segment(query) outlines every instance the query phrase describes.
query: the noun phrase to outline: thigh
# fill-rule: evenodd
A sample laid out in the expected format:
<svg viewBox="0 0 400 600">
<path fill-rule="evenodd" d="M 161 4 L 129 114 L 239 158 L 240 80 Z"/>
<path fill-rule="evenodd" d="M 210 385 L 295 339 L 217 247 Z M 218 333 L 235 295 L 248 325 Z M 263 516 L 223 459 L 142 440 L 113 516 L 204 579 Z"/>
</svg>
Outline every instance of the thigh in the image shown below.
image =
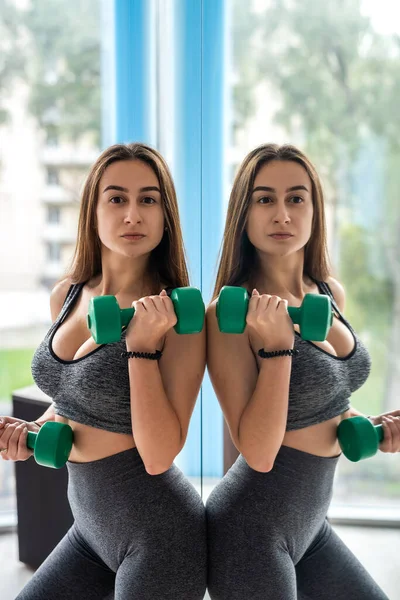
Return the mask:
<svg viewBox="0 0 400 600">
<path fill-rule="evenodd" d="M 376 583 L 359 561 L 326 521 L 317 539 L 296 566 L 296 571 L 299 600 L 318 600 L 322 598 L 326 600 L 349 600 L 389 600 L 387 596 Z"/>
<path fill-rule="evenodd" d="M 197 563 L 192 560 L 183 547 L 179 553 L 171 551 L 165 543 L 164 552 L 154 552 L 140 551 L 126 557 L 117 571 L 115 586 L 115 600 L 203 600 L 206 590 L 206 557 L 203 551 Z"/>
<path fill-rule="evenodd" d="M 126 554 L 117 571 L 115 589 L 115 600 L 203 600 L 206 589 L 207 575 L 207 549 L 205 511 L 203 503 L 197 493 L 193 496 L 192 501 L 184 495 L 176 496 L 174 503 L 169 495 L 171 490 L 166 489 L 164 495 L 149 503 L 148 522 L 141 536 L 137 538 L 131 550 Z"/>
<path fill-rule="evenodd" d="M 265 518 L 268 508 L 261 509 L 250 496 L 236 502 L 234 507 L 218 502 L 218 497 L 214 494 L 206 507 L 208 534 L 208 589 L 211 600 L 274 600 L 296 600 L 296 581 L 294 564 L 286 546 L 273 532 Z"/>
<path fill-rule="evenodd" d="M 53 551 L 37 570 L 15 600 L 75 600 L 79 599 L 92 600 L 110 600 L 114 598 L 115 575 L 90 549 L 83 540 L 74 524 Z"/>
</svg>

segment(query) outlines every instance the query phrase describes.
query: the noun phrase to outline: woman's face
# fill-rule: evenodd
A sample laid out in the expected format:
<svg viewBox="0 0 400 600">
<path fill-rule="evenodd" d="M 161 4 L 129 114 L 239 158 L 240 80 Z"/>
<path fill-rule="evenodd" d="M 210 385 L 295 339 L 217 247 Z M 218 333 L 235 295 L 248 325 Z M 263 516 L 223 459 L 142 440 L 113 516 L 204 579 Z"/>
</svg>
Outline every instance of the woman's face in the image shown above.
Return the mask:
<svg viewBox="0 0 400 600">
<path fill-rule="evenodd" d="M 96 213 L 98 234 L 103 246 L 111 251 L 129 257 L 137 257 L 150 253 L 160 242 L 164 233 L 164 213 L 159 181 L 151 167 L 140 160 L 126 160 L 114 162 L 107 167 L 100 180 Z"/>
<path fill-rule="evenodd" d="M 304 168 L 299 164 L 293 161 L 282 161 L 274 160 L 262 166 L 255 179 L 250 204 L 246 226 L 246 231 L 250 241 L 258 250 L 270 255 L 283 256 L 297 252 L 304 247 L 310 237 L 312 228 L 313 210 L 311 179 Z"/>
</svg>

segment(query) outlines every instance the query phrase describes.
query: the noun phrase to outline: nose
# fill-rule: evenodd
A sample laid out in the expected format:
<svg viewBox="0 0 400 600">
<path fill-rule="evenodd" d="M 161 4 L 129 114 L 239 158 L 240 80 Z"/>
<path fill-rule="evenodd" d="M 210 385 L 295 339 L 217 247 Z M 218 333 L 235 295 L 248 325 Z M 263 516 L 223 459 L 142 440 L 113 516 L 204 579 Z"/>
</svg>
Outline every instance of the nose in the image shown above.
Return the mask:
<svg viewBox="0 0 400 600">
<path fill-rule="evenodd" d="M 273 216 L 274 223 L 286 223 L 284 224 L 290 223 L 290 217 L 286 204 L 277 202 L 275 212 Z"/>
<path fill-rule="evenodd" d="M 138 223 L 142 221 L 141 213 L 140 212 L 139 207 L 136 201 L 126 203 L 126 210 L 124 218 L 124 223 Z"/>
</svg>

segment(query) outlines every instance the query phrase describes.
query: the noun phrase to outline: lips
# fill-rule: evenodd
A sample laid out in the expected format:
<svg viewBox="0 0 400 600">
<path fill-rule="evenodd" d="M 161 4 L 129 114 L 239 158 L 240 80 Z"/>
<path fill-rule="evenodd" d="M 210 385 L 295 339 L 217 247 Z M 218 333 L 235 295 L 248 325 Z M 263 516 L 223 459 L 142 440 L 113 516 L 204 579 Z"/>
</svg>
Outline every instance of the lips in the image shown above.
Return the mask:
<svg viewBox="0 0 400 600">
<path fill-rule="evenodd" d="M 269 237 L 271 237 L 275 239 L 287 239 L 293 237 L 292 234 L 286 233 L 277 233 L 275 234 L 270 234 Z"/>
<path fill-rule="evenodd" d="M 138 240 L 143 238 L 146 236 L 143 234 L 137 234 L 134 233 L 130 234 L 126 234 L 122 236 L 124 238 L 128 240 Z"/>
</svg>

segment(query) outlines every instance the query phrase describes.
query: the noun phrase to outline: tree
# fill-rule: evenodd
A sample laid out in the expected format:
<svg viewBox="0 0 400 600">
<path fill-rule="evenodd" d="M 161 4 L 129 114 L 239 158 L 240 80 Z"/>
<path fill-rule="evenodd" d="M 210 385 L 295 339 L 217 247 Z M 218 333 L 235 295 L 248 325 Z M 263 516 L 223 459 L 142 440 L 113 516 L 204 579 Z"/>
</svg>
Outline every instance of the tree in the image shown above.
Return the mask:
<svg viewBox="0 0 400 600">
<path fill-rule="evenodd" d="M 76 142 L 84 134 L 93 133 L 94 141 L 99 146 L 101 113 L 100 66 L 100 3 L 96 0 L 85 0 L 71 3 L 70 0 L 31 0 L 30 7 L 23 16 L 24 23 L 30 35 L 30 51 L 29 78 L 31 86 L 31 97 L 30 108 L 42 128 L 46 130 L 50 135 L 66 137 Z"/>
<path fill-rule="evenodd" d="M 21 46 L 19 37 L 20 31 L 19 24 L 18 13 L 14 5 L 8 0 L 0 0 L 0 125 L 7 120 L 8 115 L 5 103 L 10 94 L 10 88 L 16 75 L 22 73 L 24 65 L 24 58 L 21 50 Z"/>
</svg>

